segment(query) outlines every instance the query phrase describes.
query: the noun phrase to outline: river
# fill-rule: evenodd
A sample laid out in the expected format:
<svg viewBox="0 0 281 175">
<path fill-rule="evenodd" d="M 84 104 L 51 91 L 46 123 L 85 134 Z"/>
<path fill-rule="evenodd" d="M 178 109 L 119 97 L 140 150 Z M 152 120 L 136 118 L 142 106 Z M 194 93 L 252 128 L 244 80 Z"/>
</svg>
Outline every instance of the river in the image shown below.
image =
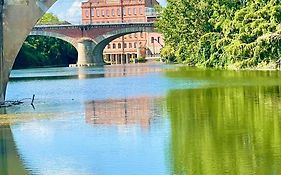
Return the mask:
<svg viewBox="0 0 281 175">
<path fill-rule="evenodd" d="M 0 118 L 0 146 L 1 150 L 0 159 L 0 174 L 15 175 L 27 174 L 44 175 L 119 175 L 127 174 L 134 175 L 167 175 L 174 174 L 178 175 L 193 174 L 203 175 L 234 174 L 281 174 L 281 72 L 275 71 L 226 71 L 193 69 L 179 66 L 139 64 L 141 65 L 109 66 L 94 68 L 45 68 L 18 70 L 12 71 L 7 93 L 7 100 L 24 100 L 24 104 L 3 109 Z M 35 94 L 34 107 L 30 105 L 32 94 Z"/>
</svg>

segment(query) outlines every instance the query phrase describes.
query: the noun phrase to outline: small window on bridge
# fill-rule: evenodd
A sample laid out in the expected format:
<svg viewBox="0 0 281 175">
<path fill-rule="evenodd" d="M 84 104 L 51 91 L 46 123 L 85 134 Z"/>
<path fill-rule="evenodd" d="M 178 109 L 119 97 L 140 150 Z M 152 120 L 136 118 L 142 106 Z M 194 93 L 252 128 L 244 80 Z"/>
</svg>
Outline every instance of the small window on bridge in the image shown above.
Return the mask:
<svg viewBox="0 0 281 175">
<path fill-rule="evenodd" d="M 141 31 L 140 36 L 142 39 L 143 37 L 143 33 Z"/>
<path fill-rule="evenodd" d="M 137 38 L 137 33 L 136 34 L 135 32 L 134 37 Z"/>
<path fill-rule="evenodd" d="M 134 48 L 137 48 L 137 44 L 138 43 L 134 42 Z"/>
<path fill-rule="evenodd" d="M 116 44 L 114 42 L 113 44 L 113 49 L 117 48 L 116 47 Z"/>
<path fill-rule="evenodd" d="M 118 48 L 121 48 L 121 43 L 118 43 Z"/>
<path fill-rule="evenodd" d="M 106 14 L 109 18 L 110 13 L 109 15 L 109 10 L 108 9 L 106 10 Z"/>
<path fill-rule="evenodd" d="M 129 48 L 132 48 L 132 43 L 129 43 Z"/>
<path fill-rule="evenodd" d="M 113 8 L 111 14 L 112 12 L 112 16 L 115 16 L 115 10 Z"/>
<path fill-rule="evenodd" d="M 101 10 L 101 15 L 104 16 L 105 16 L 104 10 Z"/>
<path fill-rule="evenodd" d="M 127 43 L 124 43 L 124 48 L 127 48 Z"/>
<path fill-rule="evenodd" d="M 135 16 L 137 14 L 136 9 L 137 8 L 133 8 L 133 12 Z"/>
<path fill-rule="evenodd" d="M 109 50 L 111 47 L 111 45 L 109 43 L 107 47 Z"/>
<path fill-rule="evenodd" d="M 93 18 L 94 14 L 94 8 L 92 8 L 91 11 L 91 15 Z"/>
</svg>

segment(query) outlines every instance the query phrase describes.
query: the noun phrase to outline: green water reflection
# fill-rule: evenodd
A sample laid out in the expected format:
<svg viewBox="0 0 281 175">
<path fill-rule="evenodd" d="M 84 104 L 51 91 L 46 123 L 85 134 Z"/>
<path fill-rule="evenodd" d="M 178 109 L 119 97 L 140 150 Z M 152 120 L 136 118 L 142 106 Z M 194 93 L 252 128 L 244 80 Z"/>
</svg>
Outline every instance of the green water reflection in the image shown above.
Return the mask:
<svg viewBox="0 0 281 175">
<path fill-rule="evenodd" d="M 5 125 L 4 126 L 0 126 L 0 174 L 3 175 L 24 175 L 29 174 L 27 170 L 25 169 L 21 160 L 18 154 L 18 153 L 15 142 L 14 141 L 13 136 L 10 127 L 11 126 Z"/>
<path fill-rule="evenodd" d="M 281 97 L 280 99 L 281 86 L 250 86 L 246 87 L 210 88 L 203 89 L 185 90 L 173 90 L 169 92 L 167 99 L 168 108 L 171 118 L 171 164 L 174 174 L 259 174 L 281 174 Z"/>
</svg>

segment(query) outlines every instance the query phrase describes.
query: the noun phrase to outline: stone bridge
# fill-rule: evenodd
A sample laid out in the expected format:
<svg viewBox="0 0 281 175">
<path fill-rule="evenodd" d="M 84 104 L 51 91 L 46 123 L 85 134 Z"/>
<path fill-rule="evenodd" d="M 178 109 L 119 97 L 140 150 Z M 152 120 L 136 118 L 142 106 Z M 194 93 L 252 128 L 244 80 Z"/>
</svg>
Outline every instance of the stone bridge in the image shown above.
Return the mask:
<svg viewBox="0 0 281 175">
<path fill-rule="evenodd" d="M 38 35 L 46 35 L 60 38 L 69 42 L 77 49 L 79 54 L 78 63 L 83 63 L 82 64 L 90 62 L 95 63 L 102 63 L 102 49 L 112 40 L 126 34 L 142 31 L 149 31 L 153 30 L 153 24 L 123 24 L 107 25 L 75 26 L 48 26 L 34 27 L 37 22 L 44 14 L 57 0 L 0 0 L 0 10 L 1 14 L 0 19 L 0 90 L 0 104 L 4 103 L 5 99 L 5 94 L 10 73 L 16 57 L 24 41 L 29 34 Z"/>
<path fill-rule="evenodd" d="M 104 65 L 103 56 L 103 51 L 106 46 L 113 40 L 127 34 L 139 32 L 154 32 L 154 23 L 117 23 L 115 24 L 106 24 L 84 25 L 68 25 L 38 26 L 34 27 L 30 35 L 35 35 L 48 36 L 58 38 L 63 40 L 69 43 L 74 46 L 77 50 L 78 54 L 78 59 L 77 64 L 78 66 L 97 65 Z"/>
</svg>

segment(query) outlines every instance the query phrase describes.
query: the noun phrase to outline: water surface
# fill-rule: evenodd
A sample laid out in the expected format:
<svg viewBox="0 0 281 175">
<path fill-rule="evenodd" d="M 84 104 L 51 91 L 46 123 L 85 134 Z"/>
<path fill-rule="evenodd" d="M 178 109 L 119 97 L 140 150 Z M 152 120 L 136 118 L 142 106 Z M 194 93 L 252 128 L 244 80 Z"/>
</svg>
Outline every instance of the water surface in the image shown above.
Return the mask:
<svg viewBox="0 0 281 175">
<path fill-rule="evenodd" d="M 175 66 L 159 65 L 131 65 L 129 66 L 108 66 L 97 68 L 52 68 L 17 70 L 13 71 L 7 94 L 8 100 L 24 99 L 25 104 L 5 109 L 5 114 L 0 115 L 1 130 L 1 174 L 27 174 L 44 175 L 61 174 L 65 175 L 120 174 L 181 174 L 281 174 L 281 168 L 281 86 L 280 78 L 281 74 L 277 71 L 226 71 L 193 69 Z M 34 109 L 30 104 L 30 96 L 36 95 Z"/>
</svg>

